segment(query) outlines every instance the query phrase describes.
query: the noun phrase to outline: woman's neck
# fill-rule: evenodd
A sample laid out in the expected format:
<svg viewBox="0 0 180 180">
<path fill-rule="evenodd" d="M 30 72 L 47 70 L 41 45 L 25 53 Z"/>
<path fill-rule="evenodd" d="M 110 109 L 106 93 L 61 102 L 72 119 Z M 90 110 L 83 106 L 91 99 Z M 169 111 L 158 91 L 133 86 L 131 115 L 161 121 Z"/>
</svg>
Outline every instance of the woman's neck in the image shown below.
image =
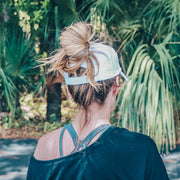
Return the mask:
<svg viewBox="0 0 180 180">
<path fill-rule="evenodd" d="M 87 110 L 80 108 L 78 115 L 73 121 L 72 123 L 78 134 L 81 134 L 82 137 L 85 137 L 90 132 L 97 127 L 103 124 L 110 124 L 110 108 L 106 107 L 105 105 L 101 105 L 97 103 L 94 103 L 90 105 Z"/>
</svg>

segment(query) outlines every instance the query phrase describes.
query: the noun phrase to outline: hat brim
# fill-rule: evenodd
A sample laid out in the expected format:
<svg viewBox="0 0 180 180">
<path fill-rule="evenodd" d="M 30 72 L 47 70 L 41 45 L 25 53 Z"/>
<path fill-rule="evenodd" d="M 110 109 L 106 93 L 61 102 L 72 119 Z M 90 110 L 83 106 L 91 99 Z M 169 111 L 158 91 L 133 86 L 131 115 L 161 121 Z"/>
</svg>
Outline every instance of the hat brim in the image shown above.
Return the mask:
<svg viewBox="0 0 180 180">
<path fill-rule="evenodd" d="M 128 79 L 125 74 L 121 71 L 121 72 L 118 74 L 124 78 L 124 80 L 128 82 Z"/>
</svg>

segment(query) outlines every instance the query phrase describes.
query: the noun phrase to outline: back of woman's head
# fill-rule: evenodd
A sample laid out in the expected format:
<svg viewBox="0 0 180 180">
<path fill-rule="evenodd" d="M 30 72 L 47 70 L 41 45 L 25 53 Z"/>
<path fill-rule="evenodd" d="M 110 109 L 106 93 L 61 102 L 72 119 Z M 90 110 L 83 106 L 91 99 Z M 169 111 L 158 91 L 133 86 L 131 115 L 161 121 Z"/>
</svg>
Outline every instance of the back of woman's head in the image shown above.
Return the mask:
<svg viewBox="0 0 180 180">
<path fill-rule="evenodd" d="M 99 71 L 99 60 L 96 55 L 100 50 L 99 48 L 96 52 L 90 48 L 99 44 L 92 41 L 93 35 L 91 32 L 91 26 L 84 23 L 80 22 L 70 26 L 66 28 L 64 32 L 61 33 L 60 40 L 61 47 L 54 56 L 50 57 L 50 61 L 47 63 L 51 64 L 49 71 L 60 72 L 65 78 L 65 82 L 70 78 L 74 78 L 70 83 L 67 81 L 68 88 L 75 102 L 85 109 L 87 109 L 90 104 L 94 102 L 101 104 L 103 104 L 106 98 L 108 93 L 114 82 L 114 78 L 104 79 L 106 80 L 95 81 L 94 79 L 96 75 Z M 80 78 L 79 82 L 75 82 L 78 77 L 86 77 L 85 83 Z"/>
</svg>

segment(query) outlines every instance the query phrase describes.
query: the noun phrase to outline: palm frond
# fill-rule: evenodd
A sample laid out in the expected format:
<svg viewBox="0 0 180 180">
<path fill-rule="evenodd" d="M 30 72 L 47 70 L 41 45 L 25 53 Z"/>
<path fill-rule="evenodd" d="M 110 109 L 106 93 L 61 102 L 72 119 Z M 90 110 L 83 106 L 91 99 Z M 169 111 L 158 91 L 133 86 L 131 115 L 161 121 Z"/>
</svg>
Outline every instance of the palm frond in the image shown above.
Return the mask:
<svg viewBox="0 0 180 180">
<path fill-rule="evenodd" d="M 103 24 L 105 21 L 105 20 L 109 22 L 115 17 L 114 14 L 115 11 L 121 13 L 119 14 L 123 14 L 123 12 L 122 10 L 116 2 L 115 0 L 86 0 L 83 4 L 81 8 L 80 12 L 87 8 L 88 8 L 88 14 L 85 14 L 86 18 L 86 21 L 91 19 L 91 18 L 95 13 L 97 18 L 99 16 Z"/>
<path fill-rule="evenodd" d="M 172 87 L 174 83 L 173 79 L 170 77 L 173 77 L 172 73 L 177 75 L 177 71 L 172 62 L 172 60 L 165 47 L 163 44 L 158 44 L 154 46 L 159 56 L 159 61 L 164 61 L 160 63 L 162 71 L 161 75 L 157 70 L 155 61 L 149 54 L 148 49 L 148 45 L 144 44 L 137 49 L 133 56 L 129 67 L 127 73 L 129 77 L 129 81 L 121 90 L 117 100 L 117 104 L 116 116 L 119 120 L 118 125 L 129 129 L 133 131 L 141 132 L 146 134 L 152 137 L 156 142 L 158 147 L 161 152 L 168 152 L 169 148 L 171 149 L 175 147 L 175 132 L 173 114 L 173 98 L 172 94 L 169 90 L 169 87 Z M 177 88 L 180 88 L 179 84 Z M 178 79 L 176 75 L 174 76 Z"/>
<path fill-rule="evenodd" d="M 27 78 L 31 76 L 35 73 L 34 70 L 34 68 L 36 64 L 34 50 L 34 45 L 30 38 L 23 36 L 25 35 L 18 35 L 16 34 L 18 33 L 14 32 L 10 35 L 11 37 L 11 39 L 8 35 L 5 42 L 5 56 L 7 64 L 6 68 L 6 72 L 13 81 L 21 81 L 20 86 L 22 82 L 26 82 L 23 84 L 28 84 Z"/>
<path fill-rule="evenodd" d="M 135 41 L 137 37 L 142 35 L 142 31 L 141 33 L 142 28 L 143 28 L 141 23 L 138 21 L 132 21 L 124 20 L 126 21 L 120 22 L 120 23 L 117 27 L 115 31 L 116 34 L 120 37 L 121 37 L 121 44 L 118 50 L 119 50 L 124 47 L 124 49 L 128 46 L 133 43 L 136 44 L 136 41 Z"/>
<path fill-rule="evenodd" d="M 172 32 L 176 34 L 179 32 L 180 24 L 180 1 L 178 0 L 163 0 L 160 2 L 157 0 L 151 0 L 149 4 L 147 6 L 144 11 L 144 17 L 147 19 L 146 24 L 148 28 L 149 34 L 153 34 L 154 37 L 162 37 L 162 34 L 165 38 L 167 33 L 168 34 Z"/>
<path fill-rule="evenodd" d="M 4 96 L 6 100 L 11 113 L 12 119 L 11 117 L 9 123 L 10 127 L 13 119 L 15 114 L 17 93 L 26 87 L 29 90 L 33 83 L 29 81 L 35 76 L 35 68 L 34 68 L 36 64 L 34 52 L 34 45 L 32 41 L 27 37 L 22 34 L 18 33 L 15 31 L 8 32 L 2 31 L 1 36 L 2 37 L 0 43 L 0 70 L 1 96 Z"/>
<path fill-rule="evenodd" d="M 14 101 L 16 97 L 16 92 L 17 90 L 14 83 L 12 81 L 5 73 L 1 67 L 0 70 L 0 77 L 3 87 L 4 91 L 3 89 L 2 95 L 4 95 L 8 104 L 8 105 L 10 109 L 12 118 L 11 117 L 9 122 L 10 128 L 12 124 L 12 119 L 14 117 L 15 109 L 15 101 Z"/>
</svg>

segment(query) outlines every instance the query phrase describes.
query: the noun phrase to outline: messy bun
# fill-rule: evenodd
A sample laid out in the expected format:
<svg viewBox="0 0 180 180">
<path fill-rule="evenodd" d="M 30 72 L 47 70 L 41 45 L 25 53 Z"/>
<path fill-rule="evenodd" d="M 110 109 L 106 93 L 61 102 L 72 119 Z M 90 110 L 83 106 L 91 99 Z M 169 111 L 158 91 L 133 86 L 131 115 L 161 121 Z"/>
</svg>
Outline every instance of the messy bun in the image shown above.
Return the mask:
<svg viewBox="0 0 180 180">
<path fill-rule="evenodd" d="M 96 86 L 97 82 L 94 82 L 94 77 L 95 73 L 93 64 L 92 59 L 96 61 L 97 65 L 98 63 L 95 56 L 94 56 L 93 52 L 89 51 L 90 45 L 94 43 L 90 41 L 93 37 L 93 35 L 91 32 L 91 26 L 81 22 L 78 23 L 70 26 L 66 28 L 64 32 L 62 32 L 60 38 L 59 38 L 62 49 L 59 49 L 57 53 L 54 56 L 50 57 L 50 61 L 48 61 L 48 64 L 52 64 L 51 65 L 49 69 L 49 72 L 53 71 L 62 73 L 60 74 L 64 76 L 64 72 L 71 74 L 71 76 L 79 76 L 77 75 L 77 71 L 85 61 L 87 63 L 87 67 L 83 73 L 81 74 L 82 76 L 86 75 L 88 81 L 92 86 Z"/>
<path fill-rule="evenodd" d="M 114 79 L 110 79 L 98 82 L 94 82 L 95 70 L 93 64 L 94 60 L 98 66 L 99 64 L 95 56 L 93 51 L 89 51 L 90 45 L 95 44 L 91 39 L 93 38 L 93 34 L 91 32 L 91 26 L 85 23 L 80 22 L 70 26 L 66 28 L 64 32 L 61 33 L 60 39 L 60 43 L 62 48 L 57 51 L 55 55 L 49 58 L 48 64 L 50 64 L 49 72 L 53 72 L 52 71 L 61 73 L 63 76 L 65 71 L 71 77 L 86 76 L 89 83 L 85 84 L 77 85 L 68 85 L 69 92 L 70 92 L 75 102 L 86 110 L 87 110 L 90 104 L 94 102 L 101 104 L 103 104 L 106 98 L 108 93 L 114 82 Z M 87 65 L 87 68 L 81 67 L 81 66 L 85 61 Z"/>
<path fill-rule="evenodd" d="M 91 34 L 91 30 L 89 26 L 83 23 L 78 23 L 73 26 L 67 27 L 66 29 L 61 35 L 59 39 L 60 39 L 60 43 L 65 53 L 66 54 L 70 57 L 79 58 L 76 60 L 77 59 L 73 59 L 76 61 L 85 57 L 86 58 L 88 57 L 89 49 L 89 44 L 92 37 Z"/>
</svg>

